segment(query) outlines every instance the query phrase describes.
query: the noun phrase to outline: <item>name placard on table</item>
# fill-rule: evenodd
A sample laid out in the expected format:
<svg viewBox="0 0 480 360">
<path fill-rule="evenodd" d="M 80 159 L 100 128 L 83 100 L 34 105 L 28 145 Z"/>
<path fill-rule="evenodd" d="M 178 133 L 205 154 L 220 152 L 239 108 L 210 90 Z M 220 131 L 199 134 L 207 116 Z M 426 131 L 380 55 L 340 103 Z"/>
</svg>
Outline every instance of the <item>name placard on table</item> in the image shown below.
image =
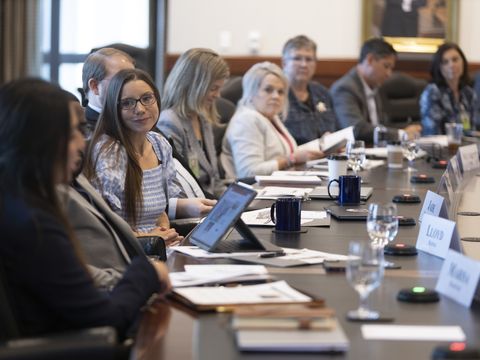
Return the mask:
<svg viewBox="0 0 480 360">
<path fill-rule="evenodd" d="M 458 187 L 462 180 L 462 175 L 459 168 L 458 162 L 458 158 L 455 156 L 450 159 L 450 160 L 447 167 L 447 171 L 449 174 L 450 179 L 452 183 L 452 186 L 455 192 L 458 188 Z"/>
<path fill-rule="evenodd" d="M 463 170 L 464 172 L 474 170 L 479 168 L 480 166 L 479 158 L 478 149 L 476 144 L 470 144 L 472 145 L 462 146 L 459 148 L 459 152 L 462 164 Z"/>
<path fill-rule="evenodd" d="M 436 287 L 436 291 L 448 297 L 466 307 L 470 307 L 474 297 L 478 297 L 479 293 L 478 284 L 480 277 L 480 263 L 457 252 L 452 250 L 448 250 L 440 274 Z"/>
<path fill-rule="evenodd" d="M 419 222 L 423 222 L 423 217 L 426 213 L 434 216 L 438 216 L 443 218 L 448 219 L 448 210 L 445 201 L 444 197 L 433 192 L 428 189 L 419 217 Z"/>
<path fill-rule="evenodd" d="M 446 256 L 449 248 L 459 251 L 461 251 L 460 241 L 455 222 L 428 214 L 425 214 L 422 221 L 416 244 L 417 249 L 421 250 L 430 254 L 444 259 Z"/>
</svg>

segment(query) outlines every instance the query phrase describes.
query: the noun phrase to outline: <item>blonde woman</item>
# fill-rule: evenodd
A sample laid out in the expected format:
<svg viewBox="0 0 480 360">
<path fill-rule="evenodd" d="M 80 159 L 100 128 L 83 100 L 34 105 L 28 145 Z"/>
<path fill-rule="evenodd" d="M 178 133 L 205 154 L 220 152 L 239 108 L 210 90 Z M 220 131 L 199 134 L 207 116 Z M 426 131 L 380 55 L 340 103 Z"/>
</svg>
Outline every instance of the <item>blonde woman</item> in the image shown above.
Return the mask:
<svg viewBox="0 0 480 360">
<path fill-rule="evenodd" d="M 229 75 L 229 70 L 225 61 L 213 51 L 208 49 L 195 48 L 189 50 L 180 56 L 167 79 L 162 100 L 162 110 L 157 127 L 164 135 L 172 139 L 175 147 L 179 153 L 185 160 L 203 188 L 218 197 L 226 189 L 219 177 L 212 125 L 219 118 L 215 105 L 215 101 L 220 95 L 220 90 Z"/>
<path fill-rule="evenodd" d="M 227 178 L 236 178 L 251 177 L 255 175 L 269 175 L 274 171 L 288 168 L 295 164 L 324 156 L 320 151 L 304 151 L 297 149 L 297 143 L 283 123 L 280 116 L 284 117 L 288 111 L 288 102 L 287 98 L 288 82 L 281 69 L 275 64 L 268 62 L 263 62 L 254 65 L 247 72 L 242 79 L 243 94 L 236 112 L 230 122 L 223 141 L 221 159 Z"/>
</svg>

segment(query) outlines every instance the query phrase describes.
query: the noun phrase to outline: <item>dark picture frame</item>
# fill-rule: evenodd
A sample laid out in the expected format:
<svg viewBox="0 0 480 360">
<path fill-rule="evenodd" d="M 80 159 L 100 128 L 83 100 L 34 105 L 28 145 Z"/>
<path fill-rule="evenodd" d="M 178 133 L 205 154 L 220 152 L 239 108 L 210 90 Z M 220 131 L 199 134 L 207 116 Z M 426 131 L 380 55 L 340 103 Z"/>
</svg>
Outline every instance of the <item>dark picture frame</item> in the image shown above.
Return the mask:
<svg viewBox="0 0 480 360">
<path fill-rule="evenodd" d="M 400 53 L 430 54 L 435 52 L 440 44 L 446 41 L 456 41 L 458 34 L 458 23 L 459 1 L 455 0 L 363 0 L 363 39 L 380 36 L 393 45 L 396 50 Z"/>
</svg>

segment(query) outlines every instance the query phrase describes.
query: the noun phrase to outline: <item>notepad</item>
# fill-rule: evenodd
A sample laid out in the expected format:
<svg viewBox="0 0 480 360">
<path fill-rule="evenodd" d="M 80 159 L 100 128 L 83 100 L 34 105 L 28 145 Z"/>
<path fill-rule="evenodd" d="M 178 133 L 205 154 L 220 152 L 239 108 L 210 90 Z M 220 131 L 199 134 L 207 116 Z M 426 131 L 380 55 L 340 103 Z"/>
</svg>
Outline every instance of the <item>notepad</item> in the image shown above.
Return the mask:
<svg viewBox="0 0 480 360">
<path fill-rule="evenodd" d="M 342 328 L 335 318 L 334 330 L 328 331 L 313 331 L 291 330 L 282 331 L 266 330 L 240 330 L 236 331 L 236 339 L 238 347 L 242 351 L 250 351 L 287 352 L 343 352 L 348 350 L 349 342 Z"/>
<path fill-rule="evenodd" d="M 265 284 L 230 287 L 190 287 L 174 289 L 172 298 L 181 302 L 197 310 L 213 310 L 222 307 L 233 308 L 237 306 L 257 304 L 283 304 L 316 302 L 323 303 L 323 300 L 315 300 L 311 297 L 289 286 L 287 282 L 283 281 L 277 281 Z"/>
<path fill-rule="evenodd" d="M 322 181 L 318 176 L 289 176 L 285 175 L 277 176 L 257 175 L 255 178 L 259 185 L 263 186 L 264 185 L 320 185 Z"/>
</svg>

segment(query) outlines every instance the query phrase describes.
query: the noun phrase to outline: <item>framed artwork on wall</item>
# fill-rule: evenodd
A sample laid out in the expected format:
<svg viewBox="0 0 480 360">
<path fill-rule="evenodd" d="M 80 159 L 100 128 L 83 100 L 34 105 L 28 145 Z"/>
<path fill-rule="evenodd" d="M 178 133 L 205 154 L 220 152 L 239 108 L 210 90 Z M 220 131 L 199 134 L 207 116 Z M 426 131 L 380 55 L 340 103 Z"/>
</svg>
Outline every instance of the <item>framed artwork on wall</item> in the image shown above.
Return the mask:
<svg viewBox="0 0 480 360">
<path fill-rule="evenodd" d="M 373 37 L 384 37 L 386 41 L 390 42 L 399 53 L 412 53 L 427 54 L 434 53 L 439 45 L 447 40 L 456 42 L 459 5 L 459 0 L 363 0 L 363 40 Z"/>
</svg>

